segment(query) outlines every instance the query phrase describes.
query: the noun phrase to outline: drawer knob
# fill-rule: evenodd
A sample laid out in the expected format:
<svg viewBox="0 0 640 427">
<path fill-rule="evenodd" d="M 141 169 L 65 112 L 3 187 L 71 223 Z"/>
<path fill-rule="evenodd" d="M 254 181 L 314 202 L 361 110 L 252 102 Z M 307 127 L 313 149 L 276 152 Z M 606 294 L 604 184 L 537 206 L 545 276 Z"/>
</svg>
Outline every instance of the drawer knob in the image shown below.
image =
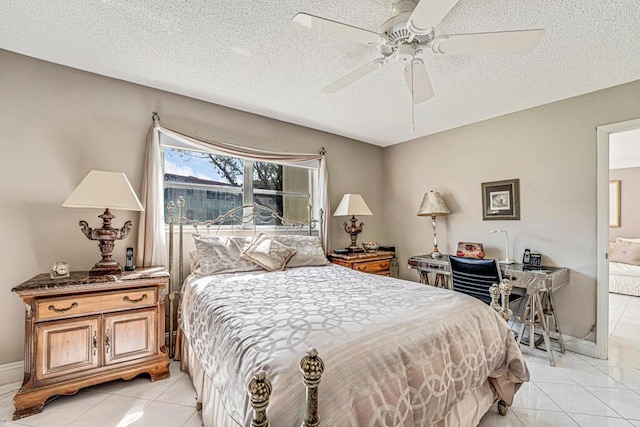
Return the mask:
<svg viewBox="0 0 640 427">
<path fill-rule="evenodd" d="M 78 303 L 74 302 L 69 306 L 70 307 L 59 309 L 54 306 L 56 305 L 49 305 L 48 308 L 49 311 L 53 311 L 57 313 L 63 313 L 68 311 L 74 308 L 78 307 Z"/>
<path fill-rule="evenodd" d="M 147 294 L 143 294 L 140 298 L 136 299 L 131 299 L 127 296 L 125 296 L 123 297 L 123 301 L 133 303 L 131 304 L 136 304 L 146 299 L 147 299 Z"/>
</svg>

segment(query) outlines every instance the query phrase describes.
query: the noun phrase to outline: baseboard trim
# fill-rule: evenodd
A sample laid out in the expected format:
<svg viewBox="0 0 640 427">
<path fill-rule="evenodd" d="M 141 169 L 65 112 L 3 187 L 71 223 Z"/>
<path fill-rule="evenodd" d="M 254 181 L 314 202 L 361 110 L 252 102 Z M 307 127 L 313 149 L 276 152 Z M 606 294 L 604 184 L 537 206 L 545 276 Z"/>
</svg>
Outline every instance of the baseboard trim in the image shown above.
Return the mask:
<svg viewBox="0 0 640 427">
<path fill-rule="evenodd" d="M 20 381 L 23 379 L 24 371 L 24 361 L 18 361 L 0 365 L 0 386 L 2 385 Z"/>
<path fill-rule="evenodd" d="M 583 340 L 569 335 L 563 334 L 566 349 L 573 352 L 584 355 L 589 357 L 596 358 L 596 343 L 591 341 Z"/>
</svg>

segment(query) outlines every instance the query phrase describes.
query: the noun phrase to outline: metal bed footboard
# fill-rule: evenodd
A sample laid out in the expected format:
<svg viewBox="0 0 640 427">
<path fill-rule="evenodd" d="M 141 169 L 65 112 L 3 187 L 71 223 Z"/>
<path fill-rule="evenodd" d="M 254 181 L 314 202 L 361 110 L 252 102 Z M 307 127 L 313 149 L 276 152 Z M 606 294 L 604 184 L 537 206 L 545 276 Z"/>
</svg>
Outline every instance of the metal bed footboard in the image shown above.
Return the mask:
<svg viewBox="0 0 640 427">
<path fill-rule="evenodd" d="M 320 420 L 318 414 L 318 388 L 324 368 L 324 363 L 318 355 L 317 350 L 312 347 L 302 359 L 300 363 L 300 368 L 306 389 L 306 397 L 307 409 L 301 427 L 316 427 L 320 425 Z M 264 371 L 259 371 L 250 381 L 248 387 L 248 391 L 250 398 L 250 402 L 254 412 L 253 418 L 251 423 L 252 427 L 267 427 L 269 423 L 266 412 L 272 388 L 271 384 Z"/>
</svg>

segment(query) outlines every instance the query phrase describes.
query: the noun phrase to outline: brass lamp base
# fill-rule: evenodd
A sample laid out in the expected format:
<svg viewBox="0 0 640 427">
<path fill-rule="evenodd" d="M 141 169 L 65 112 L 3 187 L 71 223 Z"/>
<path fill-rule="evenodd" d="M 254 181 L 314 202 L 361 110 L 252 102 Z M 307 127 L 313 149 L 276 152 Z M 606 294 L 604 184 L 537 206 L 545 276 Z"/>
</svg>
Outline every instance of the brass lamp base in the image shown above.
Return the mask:
<svg viewBox="0 0 640 427">
<path fill-rule="evenodd" d="M 440 253 L 436 248 L 430 255 L 431 258 L 434 259 L 439 259 L 443 257 L 442 253 Z"/>
<path fill-rule="evenodd" d="M 357 245 L 357 235 L 362 232 L 362 228 L 364 224 L 362 222 L 356 226 L 357 220 L 353 214 L 350 220 L 351 224 L 349 226 L 347 222 L 344 223 L 344 229 L 350 236 L 351 241 L 351 245 L 347 248 L 351 253 L 358 252 L 364 252 L 364 249 Z"/>
<path fill-rule="evenodd" d="M 91 229 L 86 221 L 80 221 L 79 224 L 84 235 L 90 240 L 98 240 L 102 258 L 101 261 L 97 262 L 89 272 L 90 276 L 116 275 L 122 273 L 122 267 L 116 261 L 112 260 L 112 255 L 114 247 L 114 241 L 123 239 L 127 237 L 132 228 L 132 221 L 127 221 L 121 229 L 116 229 L 111 227 L 111 221 L 114 217 L 107 208 L 103 214 L 98 216 L 103 219 L 103 226 L 98 229 Z"/>
</svg>

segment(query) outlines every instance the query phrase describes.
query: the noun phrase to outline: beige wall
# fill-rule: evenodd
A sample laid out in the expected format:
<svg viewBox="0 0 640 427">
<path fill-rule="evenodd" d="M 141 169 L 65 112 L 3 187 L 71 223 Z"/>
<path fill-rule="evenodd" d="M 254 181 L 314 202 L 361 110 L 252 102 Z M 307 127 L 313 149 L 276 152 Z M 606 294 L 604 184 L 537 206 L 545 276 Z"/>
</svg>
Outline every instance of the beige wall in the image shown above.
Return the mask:
<svg viewBox="0 0 640 427">
<path fill-rule="evenodd" d="M 430 219 L 415 216 L 423 193 L 431 189 L 441 192 L 452 211 L 451 215 L 438 219 L 439 246 L 443 252 L 454 251 L 458 241 L 476 241 L 484 243 L 488 257 L 504 258 L 504 235 L 489 233 L 494 228 L 508 229 L 513 259 L 521 259 L 524 248 L 541 251 L 545 265 L 565 266 L 571 269 L 571 284 L 555 293 L 556 303 L 563 332 L 579 337 L 587 335 L 595 321 L 596 301 L 596 126 L 640 117 L 640 81 L 631 83 L 501 117 L 386 148 L 384 154 L 386 241 L 397 243 L 402 277 L 416 280 L 415 272 L 406 268 L 406 260 L 410 255 L 428 252 L 432 248 Z M 521 221 L 482 221 L 481 182 L 520 178 Z"/>
<path fill-rule="evenodd" d="M 141 185 L 143 149 L 152 111 L 159 111 L 162 124 L 209 138 L 279 151 L 314 152 L 326 146 L 330 178 L 330 201 L 334 210 L 344 192 L 361 192 L 375 216 L 362 218 L 367 226 L 358 241 L 378 241 L 397 245 L 402 277 L 416 281 L 415 272 L 406 270 L 406 257 L 431 250 L 430 219 L 415 215 L 424 192 L 433 189 L 442 192 L 453 214 L 438 221 L 439 244 L 444 252 L 453 250 L 459 240 L 484 242 L 489 257 L 503 257 L 503 236 L 490 234 L 489 229 L 504 228 L 510 231 L 513 258 L 520 258 L 525 247 L 543 252 L 545 264 L 571 267 L 571 285 L 557 293 L 556 299 L 564 332 L 577 336 L 586 335 L 595 319 L 596 235 L 596 126 L 640 117 L 640 81 L 475 124 L 384 149 L 356 141 L 168 93 L 48 63 L 0 50 L 0 170 L 2 174 L 0 220 L 3 238 L 0 253 L 3 280 L 0 286 L 0 364 L 22 359 L 23 339 L 23 309 L 19 299 L 9 289 L 39 272 L 46 272 L 53 261 L 67 260 L 74 269 L 87 269 L 98 259 L 98 249 L 81 234 L 76 223 L 84 218 L 97 227 L 99 211 L 61 208 L 61 203 L 91 168 L 125 172 L 138 193 Z M 522 221 L 482 221 L 480 183 L 520 177 Z M 332 247 L 345 246 L 349 239 L 340 226 L 344 218 L 332 219 Z M 116 246 L 116 257 L 122 261 L 125 246 L 135 246 L 135 234 Z M 116 225 L 128 219 L 136 220 L 137 213 L 116 212 Z"/>
<path fill-rule="evenodd" d="M 611 169 L 609 175 L 611 180 L 621 180 L 621 228 L 609 228 L 609 240 L 614 242 L 617 237 L 635 238 L 640 238 L 640 217 L 638 213 L 640 212 L 640 197 L 638 193 L 640 188 L 640 167 L 633 168 Z"/>
<path fill-rule="evenodd" d="M 62 208 L 61 204 L 90 169 L 121 171 L 126 173 L 138 195 L 141 187 L 144 146 L 153 110 L 159 113 L 162 124 L 208 138 L 278 151 L 316 152 L 322 147 L 326 148 L 330 178 L 330 202 L 334 210 L 345 192 L 361 192 L 375 215 L 366 219 L 366 227 L 360 239 L 375 241 L 384 238 L 382 176 L 368 171 L 382 169 L 382 149 L 365 143 L 188 98 L 48 63 L 0 50 L 0 169 L 2 173 L 0 220 L 3 238 L 0 250 L 3 278 L 0 289 L 0 364 L 21 360 L 23 356 L 23 307 L 18 297 L 10 292 L 11 288 L 38 273 L 47 272 L 53 261 L 68 261 L 73 269 L 88 269 L 100 258 L 96 242 L 89 242 L 79 230 L 78 221 L 85 218 L 94 227 L 99 226 L 98 211 Z M 349 239 L 341 228 L 342 217 L 332 221 L 332 246 L 345 246 Z M 135 233 L 116 245 L 115 257 L 123 263 L 125 246 L 135 246 Z M 137 218 L 137 213 L 115 212 L 115 225 Z"/>
</svg>

